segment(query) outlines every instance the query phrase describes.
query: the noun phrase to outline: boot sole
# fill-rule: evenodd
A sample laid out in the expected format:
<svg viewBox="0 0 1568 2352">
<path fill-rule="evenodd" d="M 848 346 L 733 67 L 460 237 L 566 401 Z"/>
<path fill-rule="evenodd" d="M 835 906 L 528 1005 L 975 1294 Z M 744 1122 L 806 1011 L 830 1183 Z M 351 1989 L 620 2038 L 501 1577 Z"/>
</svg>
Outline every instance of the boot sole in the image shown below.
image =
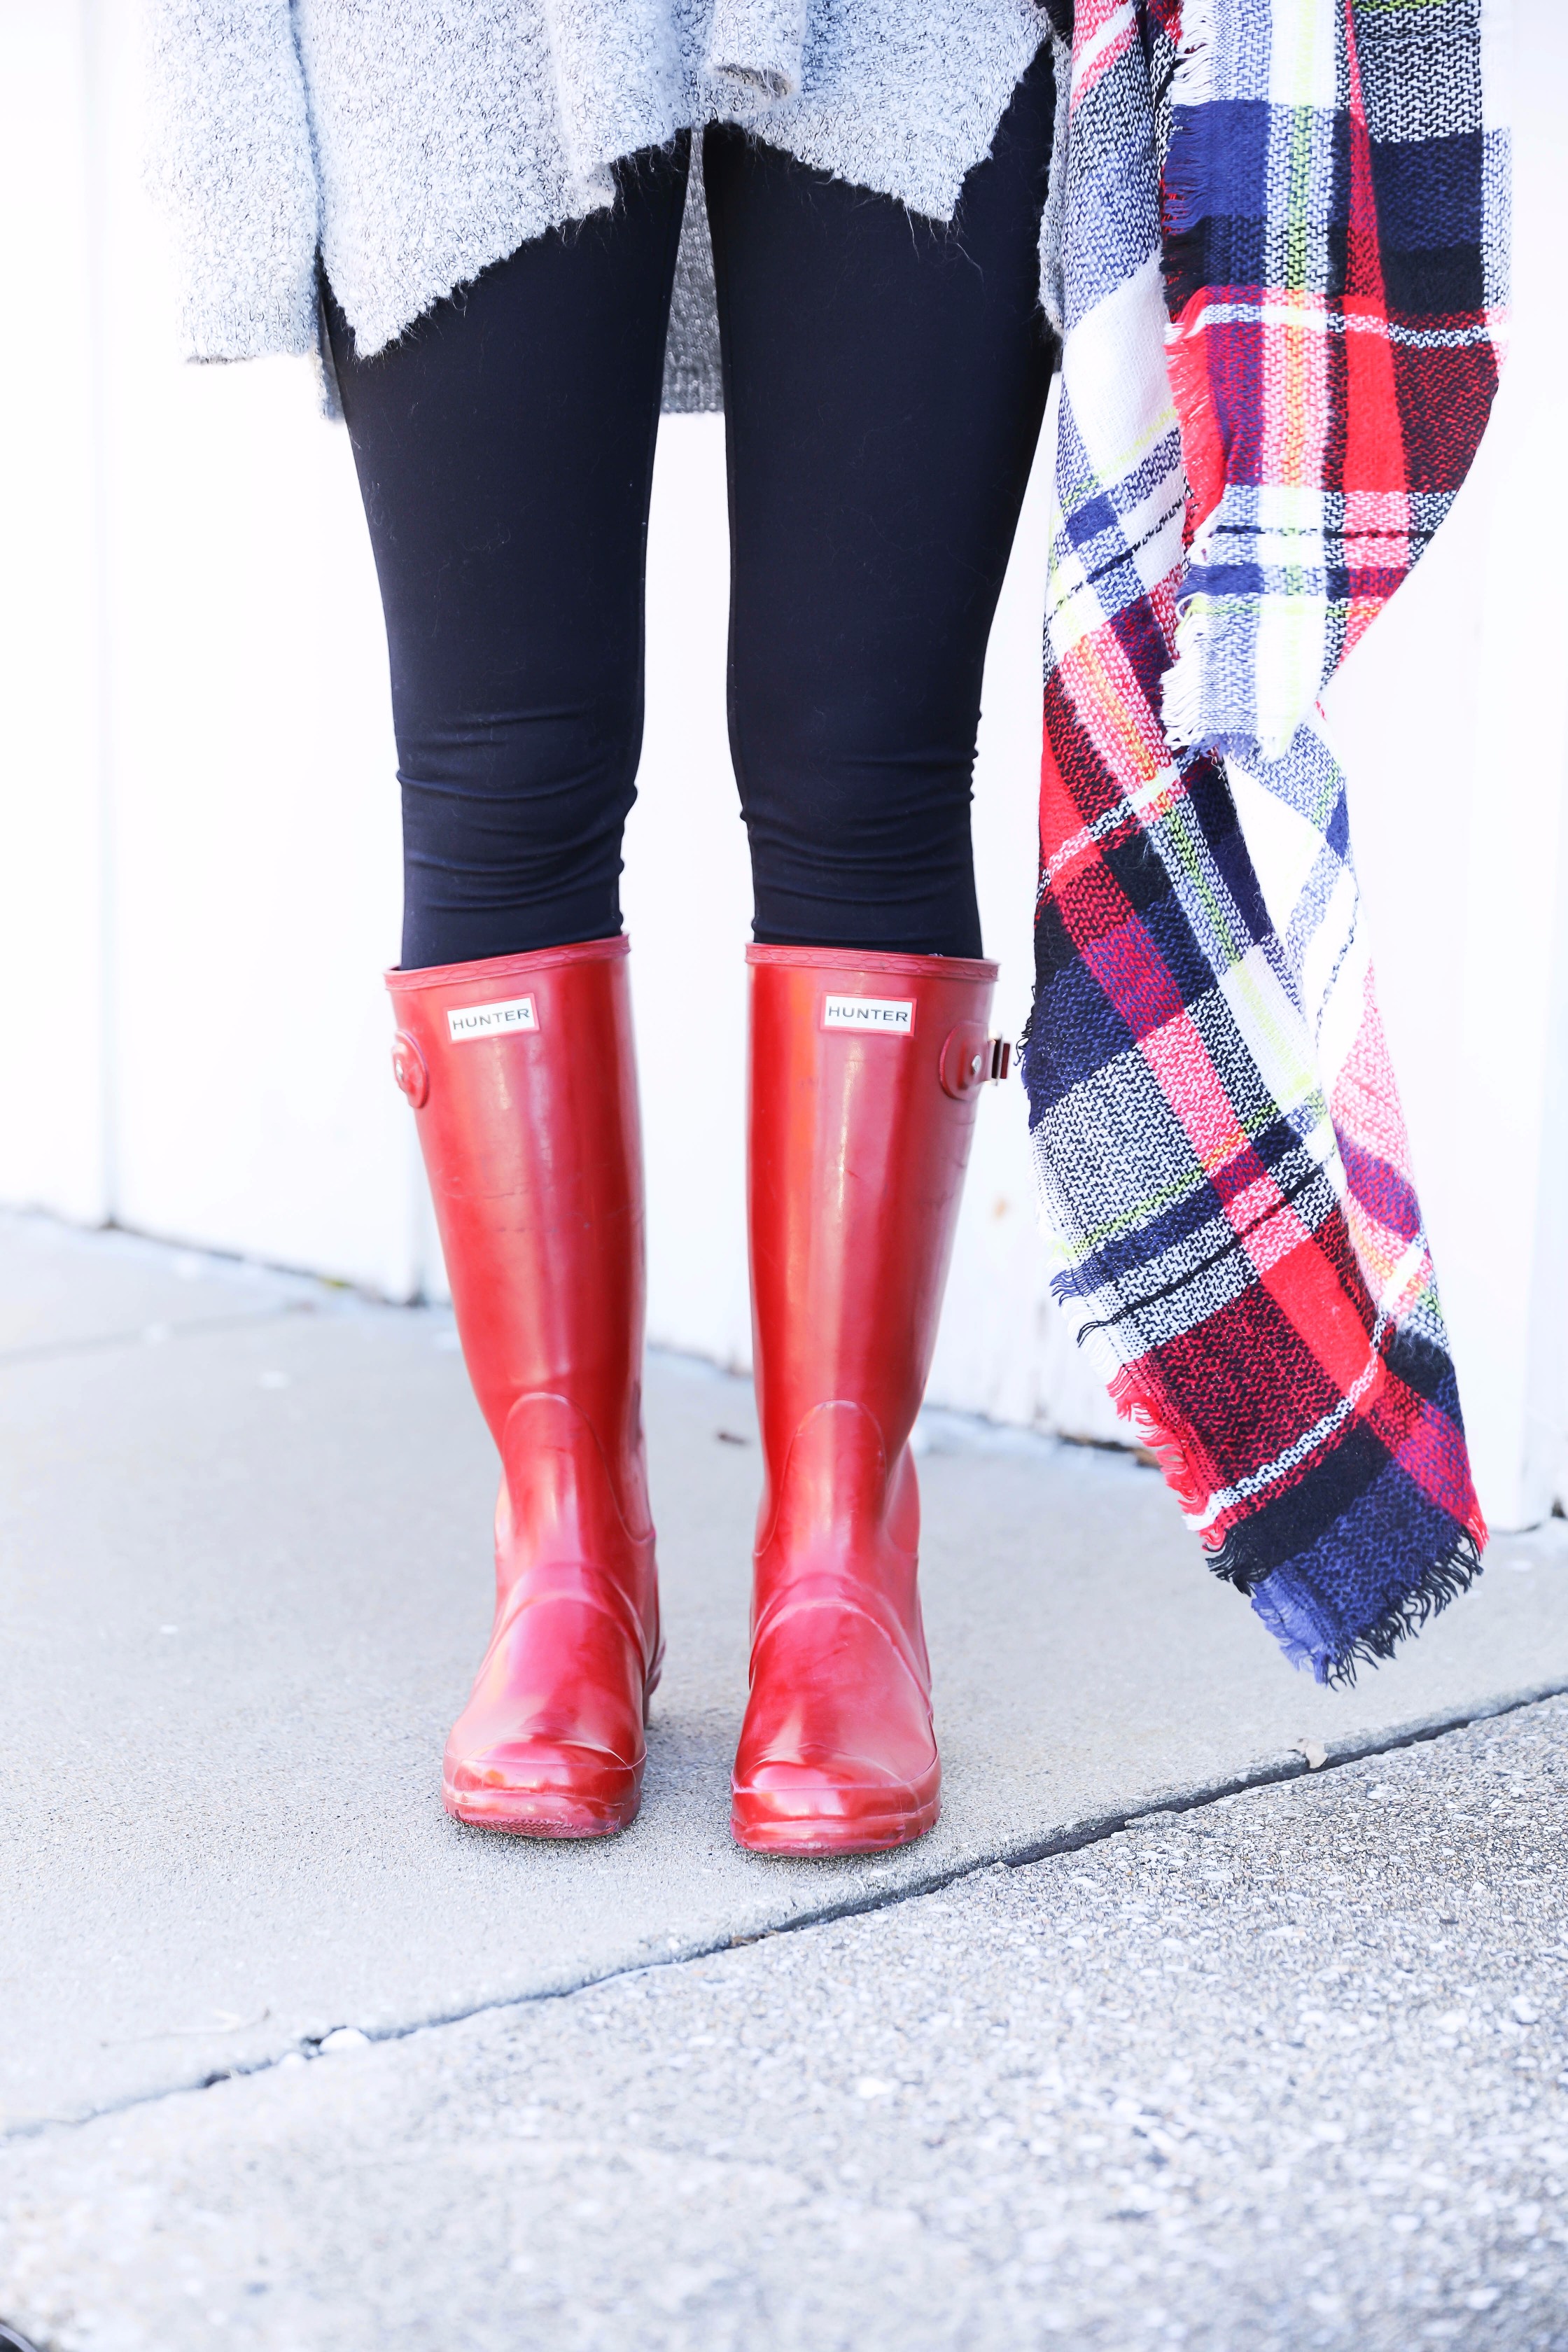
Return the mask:
<svg viewBox="0 0 1568 2352">
<path fill-rule="evenodd" d="M 868 1814 L 850 1822 L 833 1814 L 817 1820 L 749 1812 L 741 1791 L 737 1792 L 731 1821 L 732 1840 L 746 1851 L 812 1858 L 885 1851 L 915 1842 L 930 1832 L 941 1816 L 940 1796 L 898 1811 Z"/>
<path fill-rule="evenodd" d="M 626 1799 L 611 1801 L 586 1799 L 565 1792 L 498 1790 L 492 1792 L 443 1790 L 444 1808 L 451 1817 L 471 1826 L 515 1836 L 560 1841 L 590 1839 L 617 1834 L 633 1823 L 640 1809 L 640 1775 L 638 1785 Z"/>
</svg>

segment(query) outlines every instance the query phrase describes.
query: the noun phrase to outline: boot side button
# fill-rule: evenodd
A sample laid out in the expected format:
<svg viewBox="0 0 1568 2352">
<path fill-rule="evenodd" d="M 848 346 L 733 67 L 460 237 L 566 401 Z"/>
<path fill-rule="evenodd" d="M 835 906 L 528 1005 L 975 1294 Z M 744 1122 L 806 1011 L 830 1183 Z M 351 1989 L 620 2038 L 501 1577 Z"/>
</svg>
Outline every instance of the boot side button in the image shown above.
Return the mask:
<svg viewBox="0 0 1568 2352">
<path fill-rule="evenodd" d="M 395 1038 L 392 1054 L 393 1073 L 397 1085 L 416 1110 L 424 1106 L 428 1097 L 430 1083 L 428 1070 L 417 1044 L 408 1033 L 400 1031 Z"/>
<path fill-rule="evenodd" d="M 953 1099 L 963 1099 L 983 1082 L 988 1068 L 985 1034 L 975 1024 L 963 1024 L 951 1031 L 943 1045 L 938 1070 L 943 1090 Z"/>
<path fill-rule="evenodd" d="M 943 1046 L 938 1071 L 944 1092 L 955 1099 L 962 1099 L 982 1085 L 1005 1077 L 1009 1066 L 1010 1046 L 1005 1041 L 991 1038 L 976 1024 L 962 1024 L 950 1034 Z"/>
</svg>

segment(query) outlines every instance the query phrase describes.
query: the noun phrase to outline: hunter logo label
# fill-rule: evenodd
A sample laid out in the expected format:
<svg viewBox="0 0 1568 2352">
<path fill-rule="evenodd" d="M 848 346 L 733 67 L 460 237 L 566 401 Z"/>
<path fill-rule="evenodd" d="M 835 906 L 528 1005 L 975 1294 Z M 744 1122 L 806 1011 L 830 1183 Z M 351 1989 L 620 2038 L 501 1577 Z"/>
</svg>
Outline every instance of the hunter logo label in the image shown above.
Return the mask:
<svg viewBox="0 0 1568 2352">
<path fill-rule="evenodd" d="M 518 999 L 449 1010 L 447 1016 L 451 1041 L 462 1042 L 521 1032 L 535 1032 L 539 1027 L 535 1000 L 531 994 Z"/>
<path fill-rule="evenodd" d="M 891 1000 L 828 994 L 824 1001 L 822 1024 L 825 1029 L 854 1030 L 908 1035 L 913 1032 L 913 1000 Z"/>
</svg>

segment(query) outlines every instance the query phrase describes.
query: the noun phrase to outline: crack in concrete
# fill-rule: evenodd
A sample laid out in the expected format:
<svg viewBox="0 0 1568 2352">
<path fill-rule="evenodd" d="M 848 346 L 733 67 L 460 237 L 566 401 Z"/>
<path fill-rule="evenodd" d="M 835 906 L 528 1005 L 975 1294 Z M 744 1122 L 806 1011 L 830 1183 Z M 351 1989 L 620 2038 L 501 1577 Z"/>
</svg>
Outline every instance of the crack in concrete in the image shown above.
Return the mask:
<svg viewBox="0 0 1568 2352">
<path fill-rule="evenodd" d="M 1141 1822 L 1173 1819 L 1248 1791 L 1297 1780 L 1426 1743 L 1568 1693 L 1568 1680 L 1556 1680 L 1431 1717 L 1394 1731 L 1345 1739 L 1330 1748 L 1321 1765 L 1293 1752 L 1214 1782 L 1161 1793 L 1126 1811 L 1089 1817 L 1033 1841 L 1021 1840 L 887 1889 L 873 1889 L 819 1905 L 755 1931 L 702 1940 L 680 1948 L 610 1966 L 565 1984 L 483 2001 L 376 2031 L 356 2028 L 369 2045 L 399 2042 L 485 2016 L 566 1999 L 615 1983 L 847 1918 L 868 1915 L 937 1893 L 998 1868 L 1015 1869 L 1103 1843 Z M 201 2077 L 107 2103 L 78 2116 L 39 2117 L 0 2132 L 0 2150 L 53 2129 L 72 2131 L 101 2119 L 275 2071 L 297 2055 L 315 2062 L 328 2035 L 308 2036 L 270 2058 L 212 2071 Z"/>
</svg>

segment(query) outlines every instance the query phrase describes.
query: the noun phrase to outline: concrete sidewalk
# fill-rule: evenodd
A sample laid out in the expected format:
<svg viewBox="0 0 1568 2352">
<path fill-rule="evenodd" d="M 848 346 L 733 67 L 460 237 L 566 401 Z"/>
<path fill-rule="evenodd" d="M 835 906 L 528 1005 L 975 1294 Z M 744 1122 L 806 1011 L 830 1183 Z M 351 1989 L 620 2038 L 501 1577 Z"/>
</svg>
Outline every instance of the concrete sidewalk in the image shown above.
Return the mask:
<svg viewBox="0 0 1568 2352">
<path fill-rule="evenodd" d="M 7 1831 L 0 1885 L 4 2127 L 79 2117 L 308 2050 L 337 2028 L 396 2032 L 932 1885 L 988 1860 L 1039 1854 L 1134 1812 L 1303 1767 L 1302 1747 L 1344 1755 L 1568 1685 L 1568 1526 L 1497 1543 L 1479 1589 L 1352 1695 L 1327 1695 L 1288 1671 L 1245 1604 L 1209 1577 L 1158 1477 L 1131 1459 L 931 1417 L 923 1463 L 926 1594 L 947 1779 L 945 1817 L 933 1837 L 891 1858 L 816 1865 L 745 1857 L 727 1837 L 727 1770 L 743 1698 L 749 1532 L 759 1470 L 748 1386 L 681 1359 L 650 1365 L 649 1433 L 668 1620 L 669 1665 L 655 1708 L 645 1814 L 626 1836 L 587 1849 L 497 1839 L 451 1824 L 438 1803 L 437 1758 L 487 1629 L 494 1462 L 444 1315 L 376 1307 L 320 1286 L 133 1241 L 13 1218 L 0 1225 L 0 1428 L 7 1706 L 0 1721 Z"/>
<path fill-rule="evenodd" d="M 369 2045 L 355 2034 L 249 2075 L 0 2144 L 0 2311 L 53 2352 L 1566 2352 L 1568 2333 L 1568 1701 L 1557 1699 L 1353 1765 L 1146 1820 L 1078 1853 L 991 1869 L 869 1913 Z"/>
</svg>

